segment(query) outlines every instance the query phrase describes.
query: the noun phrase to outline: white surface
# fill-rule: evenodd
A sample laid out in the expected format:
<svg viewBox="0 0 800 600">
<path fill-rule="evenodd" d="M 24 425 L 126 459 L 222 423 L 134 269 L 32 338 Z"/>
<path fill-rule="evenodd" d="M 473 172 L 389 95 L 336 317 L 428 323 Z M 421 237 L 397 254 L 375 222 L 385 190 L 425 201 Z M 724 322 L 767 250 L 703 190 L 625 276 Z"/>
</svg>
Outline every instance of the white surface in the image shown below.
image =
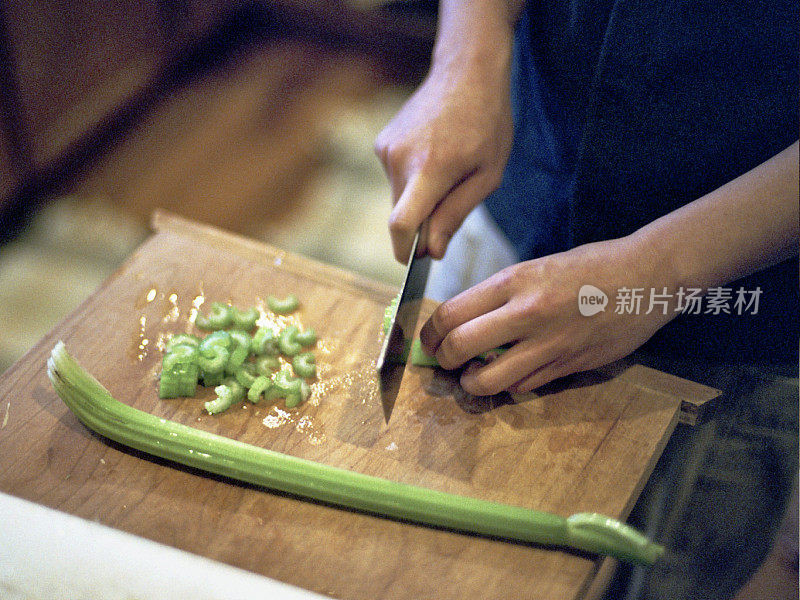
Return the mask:
<svg viewBox="0 0 800 600">
<path fill-rule="evenodd" d="M 0 493 L 0 597 L 4 600 L 249 600 L 265 598 L 284 600 L 309 600 L 326 598 L 308 591 L 91 522 L 11 496 Z"/>
</svg>

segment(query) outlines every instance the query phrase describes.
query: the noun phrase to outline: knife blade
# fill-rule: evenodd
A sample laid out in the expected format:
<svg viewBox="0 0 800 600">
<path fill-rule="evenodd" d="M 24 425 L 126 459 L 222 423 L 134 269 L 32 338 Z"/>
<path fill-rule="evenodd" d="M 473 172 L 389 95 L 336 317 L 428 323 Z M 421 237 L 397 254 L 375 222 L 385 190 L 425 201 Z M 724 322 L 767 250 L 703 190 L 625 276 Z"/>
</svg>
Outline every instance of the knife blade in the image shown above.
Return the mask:
<svg viewBox="0 0 800 600">
<path fill-rule="evenodd" d="M 422 228 L 416 233 L 412 246 L 408 266 L 400 293 L 398 303 L 387 332 L 376 365 L 379 375 L 380 392 L 385 421 L 388 424 L 400 387 L 405 370 L 404 351 L 409 347 L 414 334 L 430 269 L 431 260 L 429 256 L 417 256 L 417 250 L 422 232 Z"/>
</svg>

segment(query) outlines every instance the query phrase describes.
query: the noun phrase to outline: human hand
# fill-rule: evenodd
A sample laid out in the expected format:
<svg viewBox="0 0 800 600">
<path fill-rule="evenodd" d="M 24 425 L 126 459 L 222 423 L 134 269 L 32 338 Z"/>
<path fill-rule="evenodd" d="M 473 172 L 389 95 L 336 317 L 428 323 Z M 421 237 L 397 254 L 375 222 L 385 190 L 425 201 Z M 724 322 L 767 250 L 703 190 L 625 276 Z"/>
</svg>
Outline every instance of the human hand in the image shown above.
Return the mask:
<svg viewBox="0 0 800 600">
<path fill-rule="evenodd" d="M 519 393 L 532 390 L 560 377 L 601 366 L 627 355 L 645 342 L 675 315 L 674 308 L 657 306 L 647 315 L 649 296 L 644 296 L 638 314 L 617 314 L 613 302 L 594 316 L 581 316 L 578 304 L 579 289 L 585 284 L 595 285 L 611 299 L 616 291 L 625 287 L 661 291 L 663 287 L 671 288 L 670 271 L 664 267 L 651 249 L 633 236 L 585 245 L 569 251 L 513 265 L 440 305 L 423 326 L 419 336 L 428 353 L 434 354 L 442 368 L 452 369 L 460 366 L 479 354 L 505 344 L 511 344 L 511 349 L 484 366 L 470 365 L 461 376 L 461 384 L 465 391 L 478 395 L 490 395 L 506 390 Z"/>
<path fill-rule="evenodd" d="M 383 165 L 391 185 L 394 207 L 388 221 L 395 257 L 402 263 L 408 261 L 413 235 L 429 216 L 427 235 L 422 237 L 418 253 L 442 259 L 450 239 L 472 209 L 499 186 L 510 151 L 513 133 L 509 93 L 510 40 L 509 49 L 478 58 L 462 56 L 456 52 L 435 62 L 428 77 L 376 139 L 375 150 Z"/>
</svg>

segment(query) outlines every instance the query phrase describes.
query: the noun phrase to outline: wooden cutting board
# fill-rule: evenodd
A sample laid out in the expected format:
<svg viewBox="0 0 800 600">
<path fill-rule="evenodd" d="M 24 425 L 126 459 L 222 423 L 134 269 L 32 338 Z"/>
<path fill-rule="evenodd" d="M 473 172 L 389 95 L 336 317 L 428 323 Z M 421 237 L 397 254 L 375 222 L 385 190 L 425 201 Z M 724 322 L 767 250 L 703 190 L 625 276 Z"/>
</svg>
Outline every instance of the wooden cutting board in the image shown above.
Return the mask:
<svg viewBox="0 0 800 600">
<path fill-rule="evenodd" d="M 78 422 L 52 390 L 46 377 L 45 360 L 57 339 L 121 401 L 160 416 L 263 447 L 352 470 L 427 487 L 566 515 L 591 510 L 625 519 L 678 420 L 682 403 L 698 405 L 718 394 L 715 390 L 635 365 L 579 376 L 534 395 L 475 398 L 462 393 L 453 376 L 441 370 L 409 367 L 389 425 L 384 424 L 374 372 L 384 309 L 397 290 L 261 244 L 161 213 L 154 216 L 155 232 L 97 292 L 0 378 L 0 491 L 315 591 L 342 598 L 531 598 L 560 600 L 583 597 L 600 561 L 592 557 L 419 526 L 327 506 L 188 469 L 132 451 L 96 436 Z M 161 344 L 167 334 L 190 330 L 195 309 L 216 300 L 263 307 L 266 296 L 295 292 L 303 303 L 296 319 L 318 332 L 318 378 L 311 399 L 298 409 L 246 404 L 215 417 L 204 414 L 202 402 L 213 394 L 206 389 L 195 399 L 160 400 L 156 393 Z"/>
</svg>

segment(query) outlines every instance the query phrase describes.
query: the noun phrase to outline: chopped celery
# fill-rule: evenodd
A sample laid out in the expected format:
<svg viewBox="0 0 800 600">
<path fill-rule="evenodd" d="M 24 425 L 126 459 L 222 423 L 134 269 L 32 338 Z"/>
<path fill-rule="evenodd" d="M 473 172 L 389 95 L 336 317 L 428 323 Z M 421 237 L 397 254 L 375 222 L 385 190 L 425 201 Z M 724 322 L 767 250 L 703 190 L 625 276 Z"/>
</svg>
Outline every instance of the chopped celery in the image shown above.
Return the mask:
<svg viewBox="0 0 800 600">
<path fill-rule="evenodd" d="M 310 351 L 296 355 L 292 360 L 292 367 L 297 375 L 304 378 L 312 378 L 316 376 L 316 367 L 315 356 Z"/>
<path fill-rule="evenodd" d="M 210 414 L 220 413 L 246 395 L 254 403 L 264 398 L 271 400 L 284 397 L 287 407 L 296 406 L 308 397 L 311 388 L 298 377 L 309 378 L 316 376 L 315 356 L 309 352 L 302 352 L 303 348 L 314 345 L 318 339 L 314 329 L 301 330 L 296 324 L 289 325 L 277 334 L 269 327 L 258 327 L 251 337 L 250 333 L 256 326 L 260 312 L 254 307 L 242 310 L 225 303 L 212 302 L 208 315 L 199 315 L 194 323 L 199 327 L 211 331 L 203 338 L 183 333 L 173 335 L 167 342 L 163 358 L 159 395 L 164 398 L 194 395 L 198 383 L 208 386 L 216 386 L 217 398 L 205 404 Z M 270 307 L 273 311 L 283 313 L 295 310 L 298 304 L 297 297 L 291 295 L 282 300 L 271 297 Z M 293 363 L 298 378 L 278 377 L 276 386 L 274 373 L 281 368 L 280 354 Z"/>
<path fill-rule="evenodd" d="M 267 304 L 270 310 L 278 314 L 287 314 L 295 311 L 299 305 L 299 300 L 294 294 L 290 294 L 283 299 L 273 296 L 267 296 Z"/>
<path fill-rule="evenodd" d="M 280 332 L 278 340 L 278 345 L 282 353 L 287 356 L 294 356 L 302 351 L 302 344 L 296 340 L 296 337 L 299 332 L 299 328 L 294 325 L 289 325 Z"/>
</svg>

